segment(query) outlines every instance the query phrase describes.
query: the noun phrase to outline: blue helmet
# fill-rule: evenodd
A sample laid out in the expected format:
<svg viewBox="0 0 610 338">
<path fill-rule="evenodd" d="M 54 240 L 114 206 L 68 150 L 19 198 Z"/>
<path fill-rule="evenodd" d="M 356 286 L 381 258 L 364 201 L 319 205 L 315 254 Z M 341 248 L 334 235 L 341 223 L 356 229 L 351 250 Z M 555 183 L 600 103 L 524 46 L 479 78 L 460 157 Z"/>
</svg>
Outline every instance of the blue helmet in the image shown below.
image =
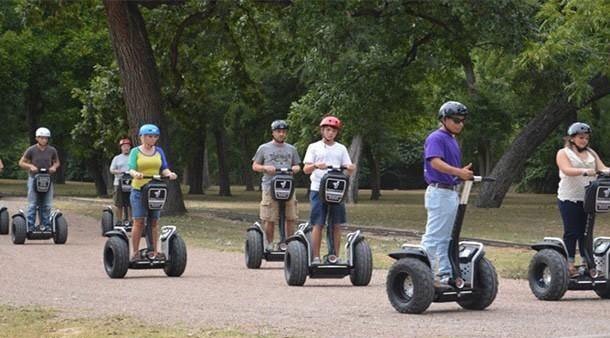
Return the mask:
<svg viewBox="0 0 610 338">
<path fill-rule="evenodd" d="M 139 130 L 139 136 L 146 135 L 160 135 L 160 130 L 156 125 L 152 124 L 145 124 L 141 126 Z"/>
</svg>

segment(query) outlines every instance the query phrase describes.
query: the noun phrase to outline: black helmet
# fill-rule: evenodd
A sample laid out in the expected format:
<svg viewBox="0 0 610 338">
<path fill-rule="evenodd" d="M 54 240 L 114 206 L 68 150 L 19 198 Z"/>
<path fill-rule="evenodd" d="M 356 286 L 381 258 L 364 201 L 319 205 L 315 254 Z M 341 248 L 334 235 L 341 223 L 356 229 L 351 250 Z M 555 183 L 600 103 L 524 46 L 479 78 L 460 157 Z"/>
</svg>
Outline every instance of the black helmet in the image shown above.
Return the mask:
<svg viewBox="0 0 610 338">
<path fill-rule="evenodd" d="M 577 134 L 585 133 L 589 134 L 593 133 L 591 128 L 588 124 L 580 122 L 575 122 L 568 128 L 567 132 L 568 136 L 573 136 Z"/>
<path fill-rule="evenodd" d="M 466 106 L 459 102 L 455 101 L 446 101 L 440 108 L 438 114 L 438 119 L 442 119 L 442 118 L 456 115 L 460 115 L 464 116 L 468 115 L 468 110 Z"/>
<path fill-rule="evenodd" d="M 273 131 L 279 129 L 289 129 L 287 122 L 284 120 L 276 120 L 271 123 L 271 130 Z"/>
</svg>

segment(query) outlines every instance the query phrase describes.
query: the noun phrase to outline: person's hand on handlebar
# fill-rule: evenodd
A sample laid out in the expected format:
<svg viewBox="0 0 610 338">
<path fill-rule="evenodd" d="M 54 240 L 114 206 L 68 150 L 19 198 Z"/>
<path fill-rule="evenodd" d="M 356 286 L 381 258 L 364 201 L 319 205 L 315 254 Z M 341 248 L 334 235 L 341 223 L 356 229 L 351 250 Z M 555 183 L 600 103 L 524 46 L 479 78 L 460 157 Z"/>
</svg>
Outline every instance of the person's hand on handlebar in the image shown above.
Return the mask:
<svg viewBox="0 0 610 338">
<path fill-rule="evenodd" d="M 595 169 L 587 169 L 583 168 L 581 175 L 584 176 L 595 176 L 597 173 Z"/>
<path fill-rule="evenodd" d="M 177 174 L 173 172 L 170 172 L 169 174 L 164 177 L 166 177 L 170 179 L 171 180 L 176 180 L 177 178 Z"/>
<path fill-rule="evenodd" d="M 263 166 L 263 170 L 266 174 L 270 175 L 274 175 L 276 173 L 276 169 L 275 166 L 271 165 L 265 165 Z"/>
<path fill-rule="evenodd" d="M 143 173 L 133 170 L 129 172 L 133 178 L 138 179 L 143 179 L 144 176 Z"/>
<path fill-rule="evenodd" d="M 472 164 L 473 163 L 469 163 L 468 165 L 462 168 L 458 169 L 458 172 L 456 176 L 457 176 L 464 181 L 471 180 L 473 179 L 474 175 L 473 171 L 471 170 Z"/>
<path fill-rule="evenodd" d="M 29 168 L 32 173 L 37 173 L 39 170 L 36 166 L 32 165 L 31 164 Z"/>
</svg>

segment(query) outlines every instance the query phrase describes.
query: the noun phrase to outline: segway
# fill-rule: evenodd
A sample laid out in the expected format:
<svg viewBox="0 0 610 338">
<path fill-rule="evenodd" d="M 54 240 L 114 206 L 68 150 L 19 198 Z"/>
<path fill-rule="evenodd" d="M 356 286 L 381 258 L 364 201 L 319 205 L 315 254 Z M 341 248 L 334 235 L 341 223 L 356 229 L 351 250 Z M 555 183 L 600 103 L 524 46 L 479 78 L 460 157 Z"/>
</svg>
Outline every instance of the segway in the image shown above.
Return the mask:
<svg viewBox="0 0 610 338">
<path fill-rule="evenodd" d="M 147 247 L 140 250 L 140 259 L 132 262 L 130 260 L 129 236 L 124 227 L 118 226 L 104 234 L 108 239 L 104 247 L 103 258 L 105 271 L 110 278 L 123 278 L 129 269 L 163 269 L 166 275 L 172 277 L 178 277 L 182 275 L 186 267 L 187 259 L 187 251 L 185 243 L 178 233 L 175 226 L 169 225 L 161 227 L 160 242 L 160 247 L 165 257 L 150 257 L 149 253 L 153 251 L 151 219 L 147 216 L 145 228 Z M 163 178 L 159 175 L 142 177 L 152 180 L 141 188 L 142 202 L 149 213 L 155 210 L 161 210 L 165 204 L 168 190 L 166 182 L 167 178 Z"/>
<path fill-rule="evenodd" d="M 129 212 L 131 185 L 132 177 L 127 171 L 121 175 L 119 182 L 119 189 L 118 193 L 121 194 L 121 199 L 122 203 L 121 208 L 123 212 L 123 219 L 116 222 L 114 220 L 114 215 L 112 206 L 105 207 L 102 213 L 101 224 L 101 229 L 102 235 L 111 230 L 116 226 L 121 227 L 127 232 L 131 232 L 132 226 L 132 222 L 128 216 Z"/>
<path fill-rule="evenodd" d="M 53 209 L 49 216 L 50 230 L 43 225 L 40 207 L 36 206 L 36 213 L 40 215 L 40 224 L 30 226 L 27 222 L 27 218 L 24 211 L 20 209 L 18 213 L 12 216 L 11 233 L 12 242 L 15 244 L 24 244 L 26 239 L 31 240 L 46 240 L 52 238 L 55 244 L 66 244 L 68 233 L 68 225 L 65 218 L 59 209 Z M 52 184 L 50 175 L 47 169 L 40 169 L 38 173 L 34 175 L 34 188 L 36 195 L 37 201 L 42 200 L 49 191 Z"/>
<path fill-rule="evenodd" d="M 9 215 L 8 211 L 6 207 L 0 207 L 0 235 L 9 233 Z"/>
<path fill-rule="evenodd" d="M 276 173 L 271 180 L 271 195 L 274 200 L 278 201 L 279 211 L 279 220 L 278 225 L 280 236 L 280 241 L 278 246 L 270 250 L 264 245 L 271 242 L 267 239 L 263 226 L 257 221 L 247 229 L 245 245 L 245 258 L 246 266 L 251 269 L 258 269 L 261 265 L 263 259 L 267 261 L 284 261 L 284 257 L 286 249 L 286 231 L 285 227 L 286 219 L 285 215 L 286 201 L 290 200 L 294 193 L 294 182 L 291 169 L 283 168 L 276 168 Z"/>
<path fill-rule="evenodd" d="M 601 298 L 610 299 L 610 237 L 598 237 L 593 239 L 595 221 L 597 213 L 606 213 L 610 211 L 610 175 L 599 173 L 597 179 L 591 182 L 585 189 L 584 210 L 587 215 L 584 238 L 584 247 L 579 247 L 585 264 L 579 267 L 579 276 L 571 277 L 568 272 L 567 256 L 567 249 L 562 239 L 554 237 L 545 237 L 542 241 L 531 246 L 536 252 L 530 263 L 528 271 L 528 278 L 531 291 L 538 299 L 552 301 L 561 299 L 567 290 L 581 291 L 586 290 L 592 290 Z"/>
<path fill-rule="evenodd" d="M 328 217 L 327 236 L 327 242 L 329 253 L 321 263 L 313 263 L 312 233 L 312 226 L 308 223 L 300 224 L 295 234 L 287 239 L 288 246 L 284 259 L 284 273 L 287 284 L 291 286 L 303 286 L 307 277 L 314 278 L 342 278 L 348 275 L 353 286 L 365 286 L 369 284 L 372 276 L 372 255 L 371 250 L 360 230 L 347 234 L 345 249 L 347 257 L 345 261 L 339 260 L 334 251 L 334 243 L 332 223 Z M 328 166 L 328 171 L 321 180 L 319 195 L 329 209 L 326 216 L 330 216 L 333 207 L 343 202 L 348 186 L 349 179 L 342 171 L 346 167 L 336 167 Z"/>
<path fill-rule="evenodd" d="M 482 310 L 491 305 L 497 295 L 498 283 L 497 275 L 493 265 L 485 256 L 483 243 L 468 241 L 459 242 L 464 217 L 473 182 L 490 181 L 495 179 L 475 176 L 473 180 L 465 181 L 462 191 L 448 250 L 448 254 L 452 269 L 452 273 L 448 285 L 435 285 L 430 259 L 424 247 L 420 245 L 403 244 L 400 250 L 390 253 L 389 256 L 396 260 L 389 270 L 386 282 L 386 291 L 390 302 L 397 311 L 403 313 L 416 314 L 424 312 L 432 302 L 456 302 L 463 308 L 473 310 Z"/>
</svg>

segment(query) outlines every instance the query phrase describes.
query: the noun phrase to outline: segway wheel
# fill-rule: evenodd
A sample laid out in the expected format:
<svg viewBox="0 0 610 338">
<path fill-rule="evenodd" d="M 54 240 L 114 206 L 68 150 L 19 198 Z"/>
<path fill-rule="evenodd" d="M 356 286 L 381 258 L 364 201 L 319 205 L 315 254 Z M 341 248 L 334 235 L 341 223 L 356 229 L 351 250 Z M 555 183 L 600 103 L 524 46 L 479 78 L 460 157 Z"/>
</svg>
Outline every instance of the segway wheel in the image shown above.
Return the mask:
<svg viewBox="0 0 610 338">
<path fill-rule="evenodd" d="M 13 218 L 11 233 L 11 239 L 14 244 L 24 244 L 26 238 L 27 232 L 27 227 L 25 218 L 22 216 L 17 216 Z"/>
<path fill-rule="evenodd" d="M 170 277 L 177 277 L 181 276 L 184 272 L 186 267 L 187 261 L 187 250 L 186 245 L 182 238 L 176 233 L 170 238 L 169 247 L 169 260 L 164 269 L 165 274 Z"/>
<path fill-rule="evenodd" d="M 249 230 L 246 235 L 245 248 L 244 252 L 245 256 L 245 261 L 247 268 L 252 269 L 256 269 L 260 268 L 262 262 L 263 252 L 263 238 L 262 234 L 258 231 L 254 230 Z"/>
<path fill-rule="evenodd" d="M 123 278 L 127 273 L 129 265 L 129 249 L 127 241 L 117 236 L 111 236 L 106 242 L 104 249 L 103 259 L 104 261 L 104 267 L 107 274 L 110 278 Z"/>
<path fill-rule="evenodd" d="M 102 214 L 101 224 L 101 228 L 102 236 L 103 236 L 109 231 L 113 230 L 114 226 L 113 225 L 113 215 L 110 211 L 106 210 L 104 210 Z"/>
<path fill-rule="evenodd" d="M 68 234 L 68 225 L 66 219 L 62 216 L 64 215 L 59 215 L 56 219 L 55 231 L 53 235 L 53 239 L 55 244 L 65 244 L 67 240 Z"/>
<path fill-rule="evenodd" d="M 557 251 L 550 249 L 543 249 L 535 254 L 530 263 L 528 271 L 528 277 L 530 288 L 534 295 L 541 300 L 560 300 L 568 288 L 568 275 L 566 258 Z"/>
<path fill-rule="evenodd" d="M 428 265 L 419 259 L 407 257 L 398 260 L 393 264 L 388 273 L 386 283 L 386 291 L 390 302 L 397 311 L 402 313 L 417 314 L 424 312 L 429 307 L 433 300 L 435 291 L 432 273 Z"/>
<path fill-rule="evenodd" d="M 350 280 L 353 286 L 365 286 L 369 284 L 372 276 L 372 271 L 373 267 L 371 250 L 368 244 L 365 240 L 359 240 L 355 245 L 353 253 L 353 267 L 350 273 Z"/>
<path fill-rule="evenodd" d="M 291 286 L 300 286 L 304 285 L 308 272 L 308 262 L 307 249 L 303 243 L 297 240 L 294 240 L 289 242 L 284 259 L 284 274 L 287 284 Z"/>
<path fill-rule="evenodd" d="M 9 215 L 7 210 L 5 209 L 0 212 L 0 234 L 8 234 L 9 232 Z"/>
<path fill-rule="evenodd" d="M 496 271 L 493 265 L 487 258 L 483 257 L 477 264 L 475 279 L 475 294 L 471 297 L 460 299 L 456 302 L 463 308 L 471 310 L 483 310 L 492 304 L 496 297 L 498 289 L 498 280 Z"/>
</svg>

